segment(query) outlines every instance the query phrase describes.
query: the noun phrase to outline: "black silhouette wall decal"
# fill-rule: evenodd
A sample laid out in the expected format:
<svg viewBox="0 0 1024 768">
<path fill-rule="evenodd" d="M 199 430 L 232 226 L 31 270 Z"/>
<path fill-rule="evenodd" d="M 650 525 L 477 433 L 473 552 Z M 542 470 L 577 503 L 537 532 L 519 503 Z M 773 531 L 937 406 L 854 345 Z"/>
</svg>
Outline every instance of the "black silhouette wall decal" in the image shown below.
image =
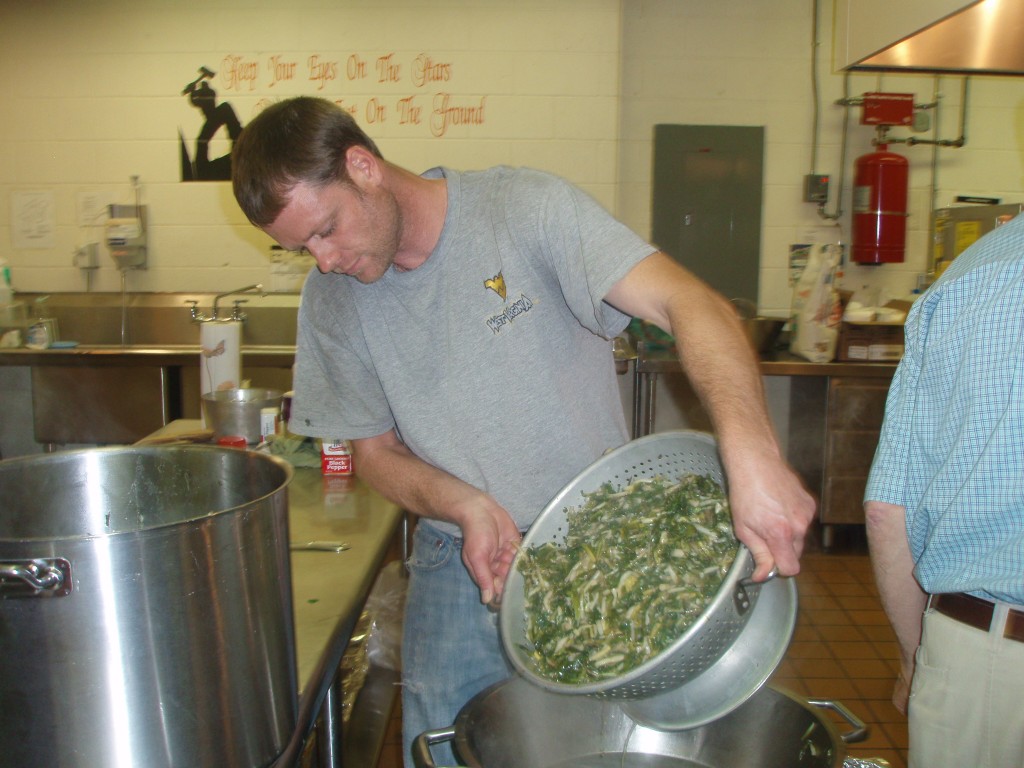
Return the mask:
<svg viewBox="0 0 1024 768">
<path fill-rule="evenodd" d="M 230 153 L 211 159 L 209 155 L 210 142 L 221 129 L 225 129 L 232 146 L 242 130 L 242 126 L 229 102 L 217 103 L 216 93 L 208 82 L 217 74 L 203 65 L 198 71 L 200 76 L 184 87 L 181 95 L 187 95 L 192 106 L 203 113 L 205 120 L 195 141 L 195 154 L 190 157 L 188 143 L 179 128 L 182 181 L 230 180 L 231 176 L 231 158 Z"/>
</svg>

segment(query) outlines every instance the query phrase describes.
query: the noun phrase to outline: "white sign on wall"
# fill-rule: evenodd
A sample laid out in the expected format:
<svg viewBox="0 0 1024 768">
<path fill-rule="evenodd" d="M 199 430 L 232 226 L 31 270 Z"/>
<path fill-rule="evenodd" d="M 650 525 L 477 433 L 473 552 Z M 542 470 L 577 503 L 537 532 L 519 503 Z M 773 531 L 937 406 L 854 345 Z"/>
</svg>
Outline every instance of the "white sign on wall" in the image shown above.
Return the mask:
<svg viewBox="0 0 1024 768">
<path fill-rule="evenodd" d="M 11 233 L 12 247 L 16 249 L 52 249 L 55 245 L 56 216 L 55 211 L 55 199 L 53 191 L 14 191 L 11 197 Z"/>
</svg>

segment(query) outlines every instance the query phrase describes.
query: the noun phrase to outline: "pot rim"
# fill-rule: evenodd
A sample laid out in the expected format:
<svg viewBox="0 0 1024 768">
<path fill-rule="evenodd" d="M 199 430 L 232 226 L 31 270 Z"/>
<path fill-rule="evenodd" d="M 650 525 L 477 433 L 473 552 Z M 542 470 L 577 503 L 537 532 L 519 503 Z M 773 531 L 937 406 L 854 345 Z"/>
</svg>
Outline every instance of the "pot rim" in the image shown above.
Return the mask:
<svg viewBox="0 0 1024 768">
<path fill-rule="evenodd" d="M 779 696 L 806 712 L 817 726 L 821 727 L 833 749 L 832 762 L 828 764 L 829 768 L 838 768 L 843 765 L 847 753 L 846 744 L 864 738 L 867 734 L 866 726 L 840 703 L 829 700 L 808 699 L 783 686 L 771 682 L 762 687 L 741 706 L 748 707 L 757 705 L 762 698 Z M 608 706 L 620 705 L 622 703 L 606 699 L 597 700 L 592 697 L 573 697 L 537 688 L 518 674 L 508 679 L 492 684 L 474 696 L 460 710 L 451 729 L 452 735 L 452 746 L 456 756 L 472 767 L 481 768 L 480 756 L 474 754 L 470 746 L 470 730 L 475 725 L 479 727 L 478 712 L 488 698 L 501 694 L 503 689 L 525 685 L 540 691 L 541 695 L 558 697 L 566 700 L 566 705 L 571 707 L 574 700 L 596 702 Z M 661 731 L 641 723 L 635 723 L 635 730 L 631 732 L 624 745 L 627 749 L 626 754 L 657 754 L 652 752 L 629 752 L 628 747 L 638 733 L 652 732 L 685 738 L 686 731 L 676 732 Z M 847 721 L 856 728 L 849 734 L 842 734 L 833 720 L 825 714 L 824 709 L 833 709 L 845 717 L 848 715 L 854 719 Z M 714 720 L 689 730 L 694 732 L 710 729 L 732 717 L 743 717 L 742 707 Z M 623 711 L 622 716 L 630 721 L 629 716 Z"/>
<path fill-rule="evenodd" d="M 113 531 L 108 533 L 83 532 L 78 534 L 26 536 L 6 536 L 0 530 L 0 548 L 25 543 L 85 542 L 94 540 L 142 536 L 217 519 L 264 502 L 287 488 L 294 476 L 294 467 L 283 459 L 272 454 L 213 445 L 197 444 L 188 445 L 112 446 L 74 449 L 50 453 L 16 457 L 0 461 L 0 481 L 4 469 L 35 464 L 59 463 L 76 459 L 86 455 L 138 454 L 201 453 L 207 452 L 228 455 L 244 455 L 246 460 L 270 464 L 283 472 L 282 481 L 272 490 L 238 504 L 180 520 L 161 522 L 133 529 Z"/>
</svg>

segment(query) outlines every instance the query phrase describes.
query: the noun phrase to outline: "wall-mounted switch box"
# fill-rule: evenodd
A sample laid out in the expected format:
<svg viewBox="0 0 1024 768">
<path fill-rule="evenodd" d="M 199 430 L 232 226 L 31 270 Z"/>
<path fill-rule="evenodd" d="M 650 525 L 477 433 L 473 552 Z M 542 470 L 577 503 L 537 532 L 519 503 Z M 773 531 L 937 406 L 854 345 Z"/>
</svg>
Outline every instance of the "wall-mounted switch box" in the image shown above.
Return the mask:
<svg viewBox="0 0 1024 768">
<path fill-rule="evenodd" d="M 98 251 L 98 243 L 89 243 L 79 247 L 74 251 L 73 258 L 73 265 L 81 269 L 96 269 L 99 267 L 97 255 Z"/>
<path fill-rule="evenodd" d="M 830 178 L 829 175 L 817 174 L 809 174 L 805 176 L 804 193 L 804 202 L 825 203 L 828 199 L 829 182 Z"/>
</svg>

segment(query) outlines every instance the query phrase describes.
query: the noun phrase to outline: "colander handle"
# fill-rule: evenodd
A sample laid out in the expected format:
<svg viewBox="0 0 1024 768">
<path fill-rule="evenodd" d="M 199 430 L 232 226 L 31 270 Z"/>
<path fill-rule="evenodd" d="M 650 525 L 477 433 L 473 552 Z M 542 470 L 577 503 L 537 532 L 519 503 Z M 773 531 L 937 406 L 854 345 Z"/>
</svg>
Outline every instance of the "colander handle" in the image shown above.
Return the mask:
<svg viewBox="0 0 1024 768">
<path fill-rule="evenodd" d="M 828 709 L 836 713 L 855 729 L 840 736 L 844 743 L 855 743 L 865 740 L 869 734 L 869 730 L 868 726 L 841 703 L 831 700 L 807 700 L 810 705 L 823 709 Z"/>
<path fill-rule="evenodd" d="M 778 575 L 778 567 L 773 566 L 762 582 L 755 582 L 749 577 L 740 580 L 740 584 L 747 587 L 763 584 L 777 577 Z"/>
<path fill-rule="evenodd" d="M 437 768 L 430 751 L 430 745 L 453 741 L 455 736 L 455 730 L 452 726 L 447 728 L 424 732 L 415 738 L 412 747 L 412 756 L 416 768 Z"/>
<path fill-rule="evenodd" d="M 747 589 L 760 586 L 777 577 L 778 571 L 776 567 L 773 567 L 762 582 L 754 582 L 750 577 L 741 579 L 737 582 L 733 594 L 734 606 L 742 617 L 751 606 L 751 601 L 747 593 Z"/>
</svg>

